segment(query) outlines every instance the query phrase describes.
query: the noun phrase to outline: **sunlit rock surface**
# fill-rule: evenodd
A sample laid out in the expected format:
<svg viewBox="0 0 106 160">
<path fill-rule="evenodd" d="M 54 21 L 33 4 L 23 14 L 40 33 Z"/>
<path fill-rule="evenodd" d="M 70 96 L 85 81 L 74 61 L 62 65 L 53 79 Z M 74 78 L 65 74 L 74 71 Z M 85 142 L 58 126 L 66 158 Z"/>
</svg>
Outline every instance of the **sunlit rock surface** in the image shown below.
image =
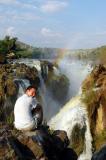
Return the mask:
<svg viewBox="0 0 106 160">
<path fill-rule="evenodd" d="M 98 149 L 104 144 L 106 144 L 106 67 L 102 65 L 97 65 L 87 77 L 84 81 L 82 85 L 83 96 L 82 100 L 83 100 L 87 107 L 89 119 L 91 130 L 92 134 L 94 138 L 94 146 Z"/>
</svg>

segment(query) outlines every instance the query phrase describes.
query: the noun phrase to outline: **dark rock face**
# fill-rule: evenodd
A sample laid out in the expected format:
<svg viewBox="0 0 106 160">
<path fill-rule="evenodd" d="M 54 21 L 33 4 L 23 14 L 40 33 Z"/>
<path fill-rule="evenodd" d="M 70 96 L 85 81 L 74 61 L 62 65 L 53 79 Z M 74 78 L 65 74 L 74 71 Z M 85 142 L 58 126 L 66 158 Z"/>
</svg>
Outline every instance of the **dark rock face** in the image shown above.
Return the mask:
<svg viewBox="0 0 106 160">
<path fill-rule="evenodd" d="M 14 116 L 10 116 L 13 109 L 14 104 L 17 98 L 17 95 L 19 91 L 20 85 L 20 83 L 24 91 L 25 87 L 26 86 L 22 82 L 23 78 L 25 80 L 29 80 L 30 84 L 35 86 L 38 89 L 40 86 L 40 79 L 39 74 L 36 68 L 34 67 L 30 67 L 26 65 L 23 63 L 18 63 L 12 64 L 12 63 L 10 64 L 4 64 L 0 65 L 0 121 L 5 121 L 5 120 L 9 122 L 11 121 L 12 123 L 12 119 L 9 117 L 13 117 Z M 67 100 L 67 98 L 69 83 L 68 78 L 63 75 L 56 75 L 53 70 L 53 66 L 54 67 L 52 63 L 45 61 L 41 61 L 40 66 L 41 64 L 41 74 L 42 78 L 45 82 L 45 84 L 48 90 L 50 91 L 53 98 L 54 99 L 59 102 L 60 105 L 64 104 Z M 40 95 L 38 94 L 39 99 L 40 99 Z M 61 87 L 61 91 L 60 89 Z"/>
<path fill-rule="evenodd" d="M 48 128 L 43 126 L 38 129 L 38 130 L 31 132 L 22 132 L 15 130 L 7 125 L 5 125 L 2 123 L 0 127 L 0 159 L 4 159 L 25 160 L 43 160 L 41 159 L 48 160 L 71 160 L 77 160 L 77 158 L 78 158 L 76 154 L 72 149 L 68 148 L 69 141 L 67 135 L 65 131 L 55 131 L 51 134 L 48 129 Z"/>
<path fill-rule="evenodd" d="M 104 146 L 97 152 L 95 152 L 91 160 L 106 160 L 106 145 Z"/>
<path fill-rule="evenodd" d="M 21 78 L 26 79 L 28 79 L 32 85 L 36 85 L 36 87 L 39 87 L 40 83 L 39 77 L 38 76 L 38 72 L 36 68 L 34 67 L 31 68 L 26 65 L 22 63 L 23 64 L 15 64 L 15 66 L 16 72 L 15 70 L 16 77 L 23 79 Z"/>
<path fill-rule="evenodd" d="M 18 63 L 16 64 L 8 64 L 0 65 L 0 121 L 6 121 L 7 123 L 11 123 L 13 120 L 13 109 L 15 101 L 16 101 L 19 88 L 19 84 L 14 80 L 16 79 L 21 80 L 22 78 L 25 79 L 29 80 L 30 84 L 35 85 L 36 88 L 38 88 L 40 84 L 40 80 L 38 76 L 38 71 L 33 66 L 33 68 L 26 66 L 28 65 L 22 64 L 18 64 Z"/>
<path fill-rule="evenodd" d="M 69 79 L 63 74 L 55 74 L 54 69 L 54 67 L 58 67 L 56 65 L 51 63 L 47 61 L 41 61 L 41 72 L 42 78 L 43 78 L 47 88 L 50 92 L 53 98 L 54 99 L 59 102 L 59 103 L 62 107 L 68 100 L 67 98 L 68 96 L 69 86 L 70 82 L 69 84 Z"/>
<path fill-rule="evenodd" d="M 66 150 L 65 148 L 60 157 L 60 160 L 77 160 L 78 158 L 78 157 L 74 150 L 70 148 L 66 148 Z"/>
</svg>

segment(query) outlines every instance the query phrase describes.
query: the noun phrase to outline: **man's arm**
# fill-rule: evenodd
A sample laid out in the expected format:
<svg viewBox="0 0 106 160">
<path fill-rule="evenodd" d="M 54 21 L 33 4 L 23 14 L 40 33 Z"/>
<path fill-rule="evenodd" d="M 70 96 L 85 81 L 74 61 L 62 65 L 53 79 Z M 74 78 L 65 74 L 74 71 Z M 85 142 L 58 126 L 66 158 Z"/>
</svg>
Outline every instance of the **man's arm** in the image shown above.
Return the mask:
<svg viewBox="0 0 106 160">
<path fill-rule="evenodd" d="M 41 111 L 42 110 L 42 106 L 38 103 L 38 105 L 37 103 L 35 108 L 32 108 L 32 113 L 33 115 L 36 111 L 36 113 Z"/>
<path fill-rule="evenodd" d="M 41 105 L 39 104 L 37 104 L 36 109 L 35 107 L 32 111 L 32 115 L 33 117 L 37 117 L 37 121 L 38 125 L 42 124 L 43 118 L 43 110 Z"/>
<path fill-rule="evenodd" d="M 33 99 L 32 97 L 31 109 L 32 110 L 36 108 L 38 103 L 39 103 L 35 97 Z"/>
</svg>

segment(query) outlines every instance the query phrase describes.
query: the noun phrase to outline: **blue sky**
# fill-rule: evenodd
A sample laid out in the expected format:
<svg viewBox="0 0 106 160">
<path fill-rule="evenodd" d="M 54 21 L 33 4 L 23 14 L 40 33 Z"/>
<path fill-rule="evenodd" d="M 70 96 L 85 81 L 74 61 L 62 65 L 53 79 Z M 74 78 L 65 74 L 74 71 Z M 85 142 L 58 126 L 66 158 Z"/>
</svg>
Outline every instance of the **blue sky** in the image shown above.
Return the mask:
<svg viewBox="0 0 106 160">
<path fill-rule="evenodd" d="M 5 35 L 8 35 L 18 37 L 19 40 L 37 47 L 52 47 L 76 49 L 79 48 L 92 48 L 97 47 L 102 45 L 106 45 L 106 0 L 51 0 L 0 0 L 0 39 L 4 38 Z"/>
</svg>

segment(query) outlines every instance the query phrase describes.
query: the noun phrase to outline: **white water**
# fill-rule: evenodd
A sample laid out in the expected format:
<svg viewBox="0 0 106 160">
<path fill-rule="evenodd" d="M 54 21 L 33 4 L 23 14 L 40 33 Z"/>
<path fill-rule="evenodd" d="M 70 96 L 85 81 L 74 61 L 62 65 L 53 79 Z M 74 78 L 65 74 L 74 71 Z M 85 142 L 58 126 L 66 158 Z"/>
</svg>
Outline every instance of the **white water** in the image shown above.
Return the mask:
<svg viewBox="0 0 106 160">
<path fill-rule="evenodd" d="M 60 72 L 61 72 L 66 75 L 69 79 L 70 83 L 69 92 L 69 100 L 72 97 L 77 95 L 80 90 L 82 82 L 86 77 L 89 72 L 91 72 L 92 69 L 90 63 L 79 60 L 72 60 L 65 58 L 60 62 L 59 66 Z"/>
<path fill-rule="evenodd" d="M 18 98 L 24 94 L 25 92 L 25 90 L 30 84 L 29 80 L 25 79 L 14 79 L 14 81 L 18 83 L 19 87 L 17 98 Z"/>
<path fill-rule="evenodd" d="M 91 143 L 92 139 L 89 126 L 87 114 L 84 104 L 81 103 L 80 99 L 80 95 L 78 96 L 76 96 L 78 93 L 81 86 L 81 84 L 84 79 L 91 70 L 91 68 L 89 64 L 84 64 L 83 62 L 79 61 L 74 61 L 70 62 L 69 60 L 67 61 L 66 59 L 60 63 L 59 68 L 60 66 L 60 71 L 55 70 L 56 74 L 57 74 L 60 72 L 66 75 L 69 79 L 70 80 L 69 97 L 71 99 L 60 111 L 60 104 L 57 103 L 52 97 L 50 92 L 48 91 L 47 90 L 45 85 L 44 82 L 40 76 L 41 82 L 41 86 L 40 91 L 42 98 L 44 114 L 47 120 L 52 119 L 47 123 L 49 124 L 51 128 L 56 129 L 64 130 L 67 132 L 69 139 L 71 136 L 71 135 L 73 128 L 76 124 L 79 124 L 82 129 L 85 125 L 86 126 L 85 139 L 85 148 L 83 149 L 83 153 L 79 156 L 78 160 L 91 160 L 91 156 L 92 154 L 91 149 L 92 151 L 92 147 Z M 39 74 L 41 70 L 40 66 L 40 62 L 35 60 L 30 60 L 30 63 L 29 61 L 25 61 L 26 64 L 30 66 L 35 66 L 39 70 Z M 71 97 L 75 96 L 74 97 L 74 98 Z M 52 116 L 55 115 L 54 117 Z"/>
<path fill-rule="evenodd" d="M 34 67 L 39 71 L 41 70 L 40 61 L 38 60 L 33 59 L 29 59 L 25 58 L 27 59 L 20 59 L 15 62 L 15 60 L 14 63 L 16 63 L 16 62 L 22 64 L 20 63 L 25 63 L 27 66 Z"/>
<path fill-rule="evenodd" d="M 44 120 L 48 121 L 48 119 L 49 121 L 51 117 L 57 113 L 60 109 L 61 105 L 55 100 L 53 98 L 50 91 L 48 90 L 43 79 L 42 80 L 41 71 L 39 71 L 39 75 L 41 86 L 39 89 L 39 92 L 42 99 L 42 103 L 44 114 Z"/>
<path fill-rule="evenodd" d="M 63 59 L 59 65 L 59 69 L 58 69 L 54 67 L 54 73 L 57 75 L 61 74 L 59 73 L 65 74 L 68 78 L 70 82 L 69 90 L 68 99 L 70 99 L 78 94 L 79 90 L 81 93 L 81 84 L 84 79 L 91 70 L 92 69 L 90 65 L 87 63 L 82 62 L 84 61 L 70 61 L 66 59 L 64 59 L 64 61 Z M 42 96 L 44 109 L 44 115 L 47 121 L 51 118 L 58 113 L 61 108 L 61 104 L 54 99 L 53 98 L 51 93 L 47 89 L 42 78 L 40 78 L 41 80 L 41 87 L 40 92 Z"/>
<path fill-rule="evenodd" d="M 85 147 L 83 148 L 83 152 L 78 158 L 78 160 L 91 160 L 92 154 L 92 139 L 89 125 L 87 112 L 84 105 L 81 101 L 80 99 L 81 97 L 81 86 L 82 82 L 85 78 L 89 72 L 91 72 L 92 69 L 90 64 L 86 63 L 85 63 L 82 61 L 71 61 L 67 59 L 65 59 L 59 64 L 60 72 L 64 74 L 68 77 L 70 81 L 69 96 L 71 100 L 53 117 L 51 119 L 48 123 L 52 129 L 58 130 L 56 129 L 65 130 L 67 133 L 69 138 L 71 138 L 71 134 L 73 129 L 76 124 L 80 125 L 81 128 L 86 127 L 85 136 Z M 77 94 L 78 96 L 76 96 Z M 79 95 L 78 94 L 79 92 Z M 75 98 L 72 98 L 73 97 Z"/>
<path fill-rule="evenodd" d="M 91 160 L 92 152 L 91 153 L 92 149 L 92 144 L 91 146 L 92 138 L 90 132 L 90 128 L 89 126 L 87 114 L 84 104 L 82 103 L 81 102 L 80 97 L 81 99 L 80 94 L 79 96 L 75 96 L 77 97 L 71 99 L 60 111 L 57 115 L 52 118 L 48 123 L 52 129 L 57 130 L 64 130 L 66 131 L 69 138 L 71 138 L 71 134 L 73 129 L 76 124 L 80 125 L 81 128 L 86 127 L 85 136 L 85 148 L 83 148 L 83 153 L 79 156 L 78 160 Z"/>
<path fill-rule="evenodd" d="M 20 59 L 16 62 L 20 63 L 24 63 L 29 66 L 31 67 L 35 67 L 38 71 L 39 76 L 41 85 L 39 89 L 39 92 L 42 99 L 42 103 L 41 101 L 43 107 L 44 117 L 44 118 L 46 121 L 51 120 L 49 119 L 59 111 L 61 106 L 53 97 L 50 91 L 47 89 L 43 79 L 42 80 L 41 71 L 41 67 L 40 62 L 39 60 L 31 59 Z M 20 97 L 24 92 L 22 84 L 23 83 L 19 84 L 20 85 L 19 90 L 18 97 Z M 55 72 L 58 72 L 55 74 L 59 74 L 58 70 L 56 70 L 55 66 L 54 68 Z"/>
</svg>

